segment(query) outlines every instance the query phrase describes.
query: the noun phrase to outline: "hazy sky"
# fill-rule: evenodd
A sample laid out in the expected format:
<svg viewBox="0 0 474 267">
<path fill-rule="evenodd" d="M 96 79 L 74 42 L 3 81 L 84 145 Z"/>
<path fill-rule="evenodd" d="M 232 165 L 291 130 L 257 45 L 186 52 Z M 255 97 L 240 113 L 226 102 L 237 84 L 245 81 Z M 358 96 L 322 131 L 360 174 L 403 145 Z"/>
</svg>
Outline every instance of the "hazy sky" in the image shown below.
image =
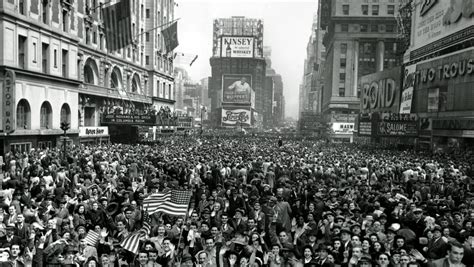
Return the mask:
<svg viewBox="0 0 474 267">
<path fill-rule="evenodd" d="M 191 68 L 187 65 L 187 70 L 192 79 L 196 81 L 211 75 L 211 69 L 209 61 L 212 51 L 212 23 L 214 19 L 235 16 L 264 19 L 264 45 L 272 47 L 272 66 L 278 73 L 282 75 L 286 102 L 286 116 L 297 117 L 298 109 L 298 100 L 299 86 L 302 80 L 304 60 L 306 56 L 306 46 L 310 36 L 313 17 L 317 10 L 317 0 L 219 0 L 175 0 L 177 4 L 175 8 L 175 18 L 181 18 L 178 23 L 178 31 L 179 45 L 175 51 L 185 53 L 185 57 L 180 61 L 188 63 L 194 54 L 199 56 Z"/>
</svg>

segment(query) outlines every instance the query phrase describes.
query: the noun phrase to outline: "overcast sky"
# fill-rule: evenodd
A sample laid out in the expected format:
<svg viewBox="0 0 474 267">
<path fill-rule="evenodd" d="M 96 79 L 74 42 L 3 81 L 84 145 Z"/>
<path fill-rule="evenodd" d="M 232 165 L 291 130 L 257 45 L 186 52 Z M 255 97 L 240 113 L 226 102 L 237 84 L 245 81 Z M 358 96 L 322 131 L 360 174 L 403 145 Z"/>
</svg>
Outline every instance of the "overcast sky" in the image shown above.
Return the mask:
<svg viewBox="0 0 474 267">
<path fill-rule="evenodd" d="M 272 47 L 272 65 L 276 72 L 282 75 L 284 86 L 284 93 L 286 101 L 286 115 L 297 119 L 299 86 L 302 80 L 304 60 L 306 56 L 306 46 L 310 36 L 313 17 L 317 10 L 317 0 L 219 0 L 175 0 L 177 4 L 175 8 L 175 18 L 181 18 L 178 23 L 178 31 L 179 45 L 175 51 L 186 54 L 181 62 L 189 63 L 194 53 L 198 58 L 192 66 L 187 65 L 187 70 L 192 80 L 197 81 L 212 74 L 209 62 L 212 50 L 212 23 L 214 19 L 235 16 L 264 19 L 264 45 Z"/>
</svg>

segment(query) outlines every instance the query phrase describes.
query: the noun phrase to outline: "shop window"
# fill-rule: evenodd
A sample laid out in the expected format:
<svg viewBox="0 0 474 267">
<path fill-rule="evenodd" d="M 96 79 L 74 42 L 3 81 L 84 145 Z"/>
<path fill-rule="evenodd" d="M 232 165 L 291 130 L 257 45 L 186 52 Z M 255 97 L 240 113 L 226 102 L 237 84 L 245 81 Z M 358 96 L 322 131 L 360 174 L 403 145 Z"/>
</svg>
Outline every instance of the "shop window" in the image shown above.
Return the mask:
<svg viewBox="0 0 474 267">
<path fill-rule="evenodd" d="M 40 128 L 43 129 L 51 129 L 52 127 L 52 110 L 51 106 L 49 102 L 45 101 L 41 106 L 40 113 Z"/>
<path fill-rule="evenodd" d="M 14 143 L 10 144 L 10 149 L 14 154 L 19 153 L 30 152 L 32 145 L 32 143 L 30 142 L 27 142 L 23 143 Z"/>
<path fill-rule="evenodd" d="M 37 144 L 37 148 L 41 149 L 43 150 L 49 148 L 47 149 L 52 149 L 53 147 L 52 142 L 50 141 L 38 141 Z"/>
<path fill-rule="evenodd" d="M 360 31 L 363 32 L 367 32 L 368 30 L 368 25 L 366 24 L 361 24 L 360 27 Z"/>
<path fill-rule="evenodd" d="M 29 129 L 30 127 L 30 118 L 31 114 L 30 110 L 30 106 L 27 100 L 23 99 L 21 99 L 18 104 L 17 106 L 16 115 L 16 125 L 18 129 Z"/>
</svg>

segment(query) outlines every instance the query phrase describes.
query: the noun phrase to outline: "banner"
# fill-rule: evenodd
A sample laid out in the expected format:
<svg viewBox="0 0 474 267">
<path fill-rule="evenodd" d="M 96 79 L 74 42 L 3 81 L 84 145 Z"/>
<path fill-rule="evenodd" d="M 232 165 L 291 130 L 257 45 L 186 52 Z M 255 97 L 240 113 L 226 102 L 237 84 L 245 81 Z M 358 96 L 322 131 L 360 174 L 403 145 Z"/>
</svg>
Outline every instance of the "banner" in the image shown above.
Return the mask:
<svg viewBox="0 0 474 267">
<path fill-rule="evenodd" d="M 252 58 L 254 57 L 253 53 L 254 49 L 254 36 L 225 36 L 221 38 L 221 57 L 242 58 Z"/>
<path fill-rule="evenodd" d="M 251 111 L 248 109 L 240 109 L 222 108 L 222 126 L 238 126 L 242 125 L 249 126 L 251 125 Z"/>
<path fill-rule="evenodd" d="M 106 44 L 107 49 L 109 52 L 118 50 L 125 47 L 133 42 L 132 38 L 131 19 L 131 11 L 130 0 L 121 0 L 121 1 L 108 7 L 102 8 L 102 16 L 105 30 Z"/>
<path fill-rule="evenodd" d="M 146 126 L 177 126 L 177 121 L 178 121 L 177 117 L 170 116 L 150 115 L 143 115 L 121 114 L 107 114 L 102 117 L 101 123 L 105 125 L 123 125 Z"/>
<path fill-rule="evenodd" d="M 334 122 L 332 125 L 332 131 L 336 134 L 352 134 L 354 130 L 354 123 L 346 123 Z"/>
<path fill-rule="evenodd" d="M 414 93 L 415 79 L 416 68 L 416 64 L 406 66 L 404 70 L 403 83 L 403 89 L 400 102 L 400 109 L 399 113 L 406 114 L 407 114 L 411 113 L 413 97 Z"/>
<path fill-rule="evenodd" d="M 161 31 L 165 42 L 166 51 L 169 52 L 173 51 L 179 44 L 178 40 L 177 31 L 177 22 L 174 22 L 173 24 Z"/>
<path fill-rule="evenodd" d="M 251 104 L 252 100 L 252 75 L 246 74 L 224 74 L 222 77 L 222 88 L 223 96 L 222 103 L 246 103 Z"/>
<path fill-rule="evenodd" d="M 3 131 L 6 133 L 10 133 L 14 131 L 16 127 L 15 116 L 14 117 L 15 111 L 15 84 L 16 76 L 14 71 L 10 70 L 6 70 L 4 78 L 2 94 L 3 102 L 2 100 L 3 108 Z"/>
</svg>

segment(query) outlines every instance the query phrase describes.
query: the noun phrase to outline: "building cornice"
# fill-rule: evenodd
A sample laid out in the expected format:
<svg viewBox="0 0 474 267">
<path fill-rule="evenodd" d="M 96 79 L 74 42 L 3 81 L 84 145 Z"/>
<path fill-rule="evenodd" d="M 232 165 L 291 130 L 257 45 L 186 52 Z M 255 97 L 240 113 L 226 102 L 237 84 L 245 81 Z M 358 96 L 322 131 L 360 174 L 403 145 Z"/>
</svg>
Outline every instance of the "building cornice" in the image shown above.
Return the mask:
<svg viewBox="0 0 474 267">
<path fill-rule="evenodd" d="M 176 100 L 161 98 L 162 97 L 157 97 L 153 96 L 152 99 L 152 100 L 166 103 L 173 104 L 177 101 Z"/>
<path fill-rule="evenodd" d="M 18 68 L 5 65 L 0 65 L 0 69 L 9 69 L 15 71 L 15 73 L 42 79 L 52 80 L 57 82 L 66 83 L 73 85 L 78 85 L 82 84 L 82 82 L 78 80 L 47 74 L 41 72 L 37 72 L 25 69 Z"/>
</svg>

